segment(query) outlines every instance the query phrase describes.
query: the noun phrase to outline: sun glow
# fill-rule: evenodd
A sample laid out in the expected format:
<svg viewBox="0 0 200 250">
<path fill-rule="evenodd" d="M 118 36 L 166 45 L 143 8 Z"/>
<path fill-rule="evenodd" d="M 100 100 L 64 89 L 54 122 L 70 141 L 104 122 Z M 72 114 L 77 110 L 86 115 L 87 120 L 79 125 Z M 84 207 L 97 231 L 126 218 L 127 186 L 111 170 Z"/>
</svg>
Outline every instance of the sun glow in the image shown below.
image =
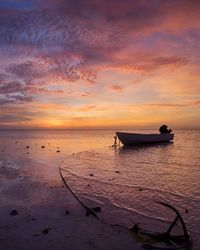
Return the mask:
<svg viewBox="0 0 200 250">
<path fill-rule="evenodd" d="M 64 125 L 63 122 L 62 122 L 58 120 L 47 120 L 46 123 L 46 127 L 62 127 Z"/>
</svg>

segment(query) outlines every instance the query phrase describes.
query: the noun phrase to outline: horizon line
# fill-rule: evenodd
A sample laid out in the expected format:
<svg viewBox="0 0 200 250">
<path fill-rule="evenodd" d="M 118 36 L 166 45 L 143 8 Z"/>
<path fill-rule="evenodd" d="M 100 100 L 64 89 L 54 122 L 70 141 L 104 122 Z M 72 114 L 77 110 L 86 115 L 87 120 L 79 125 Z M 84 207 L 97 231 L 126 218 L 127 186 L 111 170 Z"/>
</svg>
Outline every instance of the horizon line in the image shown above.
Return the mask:
<svg viewBox="0 0 200 250">
<path fill-rule="evenodd" d="M 83 130 L 81 131 L 95 130 L 113 130 L 117 131 L 122 130 L 158 130 L 158 128 L 125 128 L 108 128 L 100 127 L 102 128 L 97 128 L 93 127 L 95 128 L 0 128 L 0 131 L 45 131 L 43 130 L 50 131 L 78 131 Z M 175 128 L 172 130 L 200 130 L 200 128 Z"/>
</svg>

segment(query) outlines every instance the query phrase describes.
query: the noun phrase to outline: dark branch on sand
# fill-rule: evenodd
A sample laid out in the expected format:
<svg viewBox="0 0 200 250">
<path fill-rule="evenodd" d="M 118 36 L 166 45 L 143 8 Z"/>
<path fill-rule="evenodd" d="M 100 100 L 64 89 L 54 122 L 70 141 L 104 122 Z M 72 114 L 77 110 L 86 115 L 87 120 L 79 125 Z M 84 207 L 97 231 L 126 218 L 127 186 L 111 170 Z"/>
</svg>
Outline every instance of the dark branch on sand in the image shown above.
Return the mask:
<svg viewBox="0 0 200 250">
<path fill-rule="evenodd" d="M 189 239 L 189 235 L 187 230 L 186 227 L 186 226 L 182 217 L 178 211 L 172 206 L 166 203 L 157 201 L 155 202 L 157 203 L 167 207 L 171 209 L 175 212 L 177 216 L 176 217 L 170 226 L 166 233 L 167 234 L 171 233 L 170 232 L 174 226 L 176 222 L 176 221 L 180 220 L 183 230 L 185 239 L 187 241 Z"/>
<path fill-rule="evenodd" d="M 80 204 L 81 206 L 85 208 L 87 217 L 89 215 L 95 216 L 94 217 L 100 221 L 102 221 L 95 213 L 92 209 L 86 206 L 76 195 L 71 189 L 67 183 L 65 179 L 62 174 L 62 169 L 60 166 L 59 169 L 60 176 L 65 186 L 71 193 L 74 197 Z"/>
<path fill-rule="evenodd" d="M 186 226 L 180 214 L 177 210 L 177 209 L 166 203 L 157 201 L 155 202 L 173 210 L 176 214 L 176 216 L 166 232 L 162 233 L 151 232 L 146 230 L 142 229 L 136 224 L 132 227 L 129 230 L 134 233 L 134 235 L 144 243 L 146 243 L 141 246 L 146 249 L 182 249 L 186 247 L 189 247 L 186 249 L 190 249 L 191 244 L 192 240 L 186 228 Z M 180 221 L 182 226 L 183 231 L 183 235 L 171 235 L 170 233 L 175 225 L 177 221 Z M 159 242 L 165 243 L 164 244 L 163 246 L 159 246 L 155 245 Z"/>
</svg>

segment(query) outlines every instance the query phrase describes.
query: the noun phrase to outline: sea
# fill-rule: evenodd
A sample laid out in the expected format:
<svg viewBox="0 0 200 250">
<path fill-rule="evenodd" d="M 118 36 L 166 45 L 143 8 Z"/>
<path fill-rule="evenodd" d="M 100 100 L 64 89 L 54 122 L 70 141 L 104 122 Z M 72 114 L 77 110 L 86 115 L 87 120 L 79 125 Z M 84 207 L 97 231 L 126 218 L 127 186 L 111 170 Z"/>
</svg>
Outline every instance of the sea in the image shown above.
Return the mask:
<svg viewBox="0 0 200 250">
<path fill-rule="evenodd" d="M 200 130 L 174 130 L 174 141 L 169 143 L 151 144 L 138 146 L 126 147 L 118 143 L 116 147 L 113 146 L 115 133 L 114 130 L 32 130 L 20 131 L 2 130 L 0 133 L 0 168 L 7 166 L 15 169 L 20 168 L 20 164 L 27 159 L 34 162 L 46 165 L 46 172 L 47 178 L 52 179 L 52 177 L 61 181 L 58 170 L 61 166 L 63 175 L 68 185 L 73 192 L 86 206 L 93 207 L 100 207 L 102 212 L 98 214 L 106 223 L 122 225 L 128 228 L 136 224 L 140 227 L 152 231 L 166 232 L 176 215 L 173 211 L 166 206 L 162 205 L 160 202 L 168 204 L 177 209 L 181 215 L 192 238 L 192 249 L 196 250 L 200 250 Z M 128 130 L 128 132 L 139 133 L 157 133 L 157 131 L 149 130 Z M 182 233 L 181 225 L 177 222 L 174 229 L 175 233 L 178 231 Z"/>
</svg>

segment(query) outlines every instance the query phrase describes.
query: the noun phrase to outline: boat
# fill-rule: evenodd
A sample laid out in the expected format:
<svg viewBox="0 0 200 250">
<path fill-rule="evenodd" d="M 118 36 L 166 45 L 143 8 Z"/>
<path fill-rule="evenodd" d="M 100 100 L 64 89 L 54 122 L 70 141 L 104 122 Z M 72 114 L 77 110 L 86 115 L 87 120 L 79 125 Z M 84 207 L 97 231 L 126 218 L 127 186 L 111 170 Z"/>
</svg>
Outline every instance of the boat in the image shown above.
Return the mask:
<svg viewBox="0 0 200 250">
<path fill-rule="evenodd" d="M 134 133 L 120 132 L 116 132 L 116 135 L 121 143 L 125 145 L 143 144 L 148 143 L 155 143 L 164 142 L 168 142 L 174 139 L 174 134 L 170 133 L 156 134 L 140 134 Z"/>
</svg>

